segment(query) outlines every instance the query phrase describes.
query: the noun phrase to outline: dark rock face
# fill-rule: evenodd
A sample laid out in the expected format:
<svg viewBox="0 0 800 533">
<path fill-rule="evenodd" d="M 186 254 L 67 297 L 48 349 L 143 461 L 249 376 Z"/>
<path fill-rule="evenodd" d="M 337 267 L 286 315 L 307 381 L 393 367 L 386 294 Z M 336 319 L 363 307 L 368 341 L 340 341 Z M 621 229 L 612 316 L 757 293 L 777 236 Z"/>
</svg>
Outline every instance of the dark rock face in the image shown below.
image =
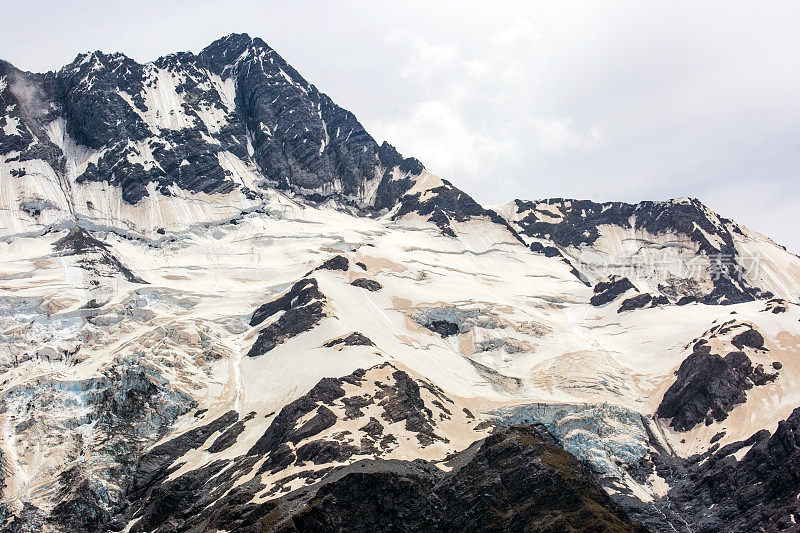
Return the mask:
<svg viewBox="0 0 800 533">
<path fill-rule="evenodd" d="M 246 133 L 240 121 L 233 121 L 218 131 L 204 123 L 200 116 L 201 109 L 227 110 L 219 93 L 213 89 L 202 90 L 211 73 L 191 53 L 177 54 L 160 59 L 150 65 L 141 65 L 121 54 L 106 54 L 96 52 L 77 56 L 75 61 L 53 75 L 57 91 L 53 99 L 62 106 L 68 133 L 79 143 L 104 152 L 96 163 L 91 163 L 78 181 L 105 181 L 121 187 L 125 201 L 135 203 L 148 194 L 146 187 L 148 182 L 154 182 L 162 193 L 169 194 L 168 187 L 174 183 L 186 190 L 210 193 L 228 193 L 236 187 L 218 161 L 217 154 L 225 150 L 242 157 L 246 156 Z M 190 126 L 180 129 L 165 127 L 154 130 L 139 115 L 148 111 L 145 93 L 157 87 L 159 70 L 167 70 L 184 79 L 174 90 L 186 101 L 194 104 L 182 106 Z M 144 157 L 142 149 L 136 145 L 147 145 L 153 164 Z M 130 95 L 127 101 L 122 94 Z"/>
<path fill-rule="evenodd" d="M 375 397 L 379 404 L 384 410 L 382 417 L 387 421 L 392 423 L 404 421 L 406 429 L 414 433 L 420 444 L 425 445 L 437 440 L 446 440 L 434 434 L 434 425 L 431 412 L 426 407 L 420 395 L 420 385 L 404 372 L 397 370 L 392 375 L 395 381 L 395 387 L 387 386 L 383 387 Z"/>
<path fill-rule="evenodd" d="M 618 313 L 620 313 L 637 309 L 641 309 L 651 303 L 653 300 L 652 296 L 648 294 L 642 294 L 629 298 L 623 301 L 618 310 Z"/>
<path fill-rule="evenodd" d="M 442 439 L 434 433 L 434 422 L 420 395 L 420 386 L 404 372 L 397 370 L 391 373 L 394 383 L 381 383 L 377 393 L 373 396 L 368 395 L 360 397 L 357 402 L 354 398 L 345 398 L 344 383 L 358 384 L 362 382 L 365 370 L 358 370 L 349 376 L 339 379 L 324 378 L 307 394 L 284 407 L 249 452 L 250 455 L 261 455 L 269 453 L 271 458 L 266 464 L 280 465 L 286 452 L 290 461 L 293 454 L 285 447 L 286 442 L 296 443 L 313 436 L 332 426 L 338 420 L 328 407 L 337 400 L 346 405 L 349 419 L 363 416 L 362 408 L 374 404 L 381 407 L 383 419 L 391 423 L 404 421 L 407 429 L 415 433 L 421 445 Z M 316 409 L 316 414 L 308 421 L 300 427 L 296 427 L 298 421 Z M 281 458 L 280 461 L 272 461 L 272 457 Z M 388 366 L 391 370 L 391 365 L 385 364 L 378 368 Z"/>
<path fill-rule="evenodd" d="M 334 339 L 324 344 L 327 347 L 334 347 L 338 345 L 351 346 L 374 346 L 374 343 L 366 336 L 358 332 L 353 332 L 345 337 Z"/>
<path fill-rule="evenodd" d="M 68 256 L 75 256 L 79 258 L 79 263 L 84 269 L 97 275 L 120 274 L 129 282 L 142 284 L 147 283 L 137 276 L 116 257 L 112 253 L 107 244 L 94 237 L 84 229 L 75 225 L 66 236 L 53 243 L 53 248 L 59 255 Z"/>
<path fill-rule="evenodd" d="M 616 276 L 611 276 L 608 281 L 597 283 L 594 288 L 594 294 L 590 300 L 591 305 L 598 307 L 609 303 L 628 291 L 635 288 L 629 279 Z"/>
<path fill-rule="evenodd" d="M 778 298 L 773 298 L 767 302 L 764 311 L 768 311 L 774 314 L 786 313 L 788 309 L 789 303 L 785 300 Z"/>
<path fill-rule="evenodd" d="M 700 533 L 715 533 L 721 531 L 737 533 L 749 533 L 755 531 L 797 531 L 792 519 L 800 510 L 797 498 L 800 489 L 800 407 L 785 420 L 780 422 L 773 434 L 764 429 L 742 441 L 730 443 L 720 448 L 714 447 L 703 454 L 681 459 L 663 450 L 655 450 L 651 453 L 652 467 L 672 488 L 666 496 L 653 502 L 643 502 L 631 497 L 615 496 L 632 518 L 642 521 L 653 531 L 661 532 L 688 531 Z M 742 458 L 738 461 L 734 454 L 748 448 Z"/>
<path fill-rule="evenodd" d="M 366 278 L 357 278 L 351 282 L 351 285 L 368 290 L 369 291 L 374 292 L 382 289 L 382 285 L 375 280 L 370 279 Z"/>
<path fill-rule="evenodd" d="M 745 346 L 756 349 L 764 349 L 764 338 L 756 329 L 749 329 L 735 336 L 731 341 L 733 345 L 742 350 Z"/>
<path fill-rule="evenodd" d="M 449 336 L 456 335 L 459 333 L 459 325 L 453 322 L 446 320 L 434 320 L 425 324 L 425 327 L 445 338 Z"/>
<path fill-rule="evenodd" d="M 659 295 L 661 296 L 654 296 L 651 303 L 651 307 L 661 306 L 665 305 L 669 305 L 670 303 L 669 299 L 665 296 L 663 295 Z"/>
<path fill-rule="evenodd" d="M 560 246 L 592 245 L 600 236 L 599 225 L 614 225 L 627 229 L 634 227 L 643 229 L 652 234 L 667 232 L 675 232 L 687 235 L 700 244 L 702 250 L 710 254 L 722 252 L 705 235 L 715 235 L 726 230 L 717 225 L 713 215 L 697 199 L 686 202 L 642 202 L 638 204 L 628 204 L 620 202 L 598 203 L 589 201 L 558 199 L 551 199 L 546 202 L 564 217 L 558 222 L 544 221 L 548 212 L 539 210 L 534 203 L 517 200 L 517 208 L 529 214 L 519 223 L 526 235 L 542 238 L 548 238 Z M 728 243 L 732 247 L 732 238 L 726 234 Z M 730 222 L 723 219 L 723 223 Z"/>
<path fill-rule="evenodd" d="M 738 303 L 763 297 L 768 295 L 756 287 L 749 286 L 741 277 L 742 266 L 734 244 L 733 234 L 742 230 L 729 220 L 719 217 L 697 200 L 661 202 L 645 202 L 630 204 L 620 202 L 602 203 L 557 198 L 545 200 L 547 206 L 541 207 L 534 202 L 515 200 L 516 208 L 520 218 L 516 226 L 522 234 L 530 237 L 549 240 L 562 248 L 593 245 L 600 235 L 599 225 L 613 225 L 626 229 L 635 228 L 645 230 L 650 234 L 673 233 L 684 235 L 697 244 L 700 253 L 708 257 L 712 264 L 713 274 L 709 272 L 709 278 L 714 286 L 713 290 L 701 298 L 707 303 Z M 556 222 L 552 220 L 554 213 L 558 214 Z"/>
<path fill-rule="evenodd" d="M 359 429 L 370 435 L 374 437 L 378 437 L 383 434 L 384 429 L 382 424 L 374 417 L 370 417 L 369 422 Z"/>
<path fill-rule="evenodd" d="M 402 157 L 390 162 L 380 159 L 381 149 L 351 113 L 338 107 L 327 97 L 310 84 L 262 40 L 234 34 L 213 43 L 200 54 L 200 60 L 224 78 L 235 76 L 237 88 L 236 103 L 253 138 L 254 159 L 270 181 L 278 187 L 328 196 L 334 192 L 334 183 L 340 183 L 342 197 L 353 202 L 364 199 L 366 182 L 385 169 L 403 163 Z M 421 172 L 421 165 L 409 161 L 408 166 Z"/>
<path fill-rule="evenodd" d="M 452 413 L 453 402 L 431 383 L 413 380 L 409 375 L 386 363 L 366 371 L 362 369 L 340 379 L 325 378 L 305 395 L 287 405 L 274 417 L 265 431 L 250 449 L 236 458 L 212 460 L 206 465 L 168 480 L 183 463 L 182 457 L 187 451 L 204 447 L 208 452 L 225 451 L 241 432 L 241 425 L 254 418 L 252 413 L 240 421 L 233 412 L 158 446 L 143 456 L 126 486 L 126 501 L 116 509 L 102 530 L 122 530 L 132 520 L 136 520 L 130 531 L 204 531 L 219 528 L 234 531 L 260 531 L 275 518 L 272 512 L 285 501 L 301 502 L 293 508 L 297 510 L 305 503 L 293 496 L 291 500 L 280 499 L 260 504 L 250 502 L 266 487 L 254 479 L 233 487 L 241 477 L 261 473 L 278 474 L 289 466 L 319 465 L 323 468 L 301 470 L 279 479 L 266 495 L 276 497 L 290 490 L 284 486 L 294 479 L 303 479 L 312 491 L 309 496 L 316 492 L 315 482 L 330 474 L 340 479 L 339 469 L 328 464 L 344 461 L 356 454 L 378 457 L 388 448 L 397 445 L 397 440 L 381 422 L 392 423 L 403 422 L 412 435 L 416 434 L 421 446 L 442 438 L 434 432 L 436 419 L 421 397 L 422 389 L 432 394 L 439 415 Z M 348 431 L 323 434 L 338 422 L 344 409 L 346 420 L 354 420 L 365 434 L 359 441 L 347 440 Z M 425 462 L 389 461 L 415 470 Z M 376 406 L 379 418 L 365 415 L 363 409 Z M 363 388 L 363 394 L 347 395 L 345 387 Z M 436 470 L 432 464 L 425 469 Z"/>
<path fill-rule="evenodd" d="M 67 121 L 68 132 L 82 145 L 97 149 L 116 140 L 120 135 L 133 139 L 142 138 L 148 134 L 148 128 L 142 119 L 117 91 L 118 87 L 130 88 L 135 108 L 144 111 L 146 106 L 141 94 L 146 75 L 143 66 L 121 54 L 107 54 L 97 52 L 80 55 L 54 77 L 64 104 L 64 114 Z"/>
<path fill-rule="evenodd" d="M 788 419 L 779 423 L 777 429 L 771 436 L 765 431 L 756 433 L 743 444 L 752 444 L 751 448 L 739 462 L 731 454 L 743 446 L 729 445 L 721 449 L 700 469 L 699 498 L 695 500 L 695 509 L 706 503 L 710 508 L 713 503 L 715 520 L 700 521 L 699 531 L 714 531 L 716 527 L 731 531 L 784 530 L 794 527 L 789 516 L 800 511 L 796 496 L 800 489 L 800 409 L 796 409 Z"/>
<path fill-rule="evenodd" d="M 511 234 L 521 241 L 517 234 L 500 215 L 493 211 L 485 209 L 465 193 L 454 187 L 447 181 L 443 179 L 444 185 L 433 189 L 425 193 L 426 199 L 422 200 L 422 193 L 401 196 L 401 207 L 395 216 L 399 218 L 409 213 L 416 213 L 426 218 L 439 227 L 443 234 L 451 236 L 456 236 L 451 226 L 451 220 L 462 222 L 478 217 L 484 217 L 508 229 Z M 413 184 L 409 182 L 406 190 L 410 189 Z M 379 197 L 383 191 L 379 189 L 378 193 Z"/>
<path fill-rule="evenodd" d="M 250 503 L 252 496 L 263 487 L 250 481 L 232 490 L 228 496 L 215 500 L 202 497 L 204 508 L 191 501 L 221 468 L 213 463 L 176 485 L 165 486 L 151 493 L 146 507 L 136 515 L 142 517 L 131 530 L 167 532 L 227 530 L 247 532 L 268 531 L 432 531 L 508 531 L 645 532 L 645 528 L 632 522 L 595 481 L 587 467 L 557 445 L 545 429 L 518 426 L 504 429 L 454 456 L 450 462 L 455 468 L 446 473 L 425 461 L 360 461 L 351 465 L 323 471 L 317 483 L 263 503 Z M 340 451 L 323 442 L 301 447 L 298 451 L 309 462 L 320 456 L 336 457 Z"/>
<path fill-rule="evenodd" d="M 307 278 L 296 283 L 283 295 L 259 307 L 253 314 L 250 321 L 250 326 L 257 326 L 277 313 L 282 311 L 284 312 L 290 310 L 293 306 L 305 306 L 315 300 L 325 300 L 324 295 L 319 291 L 316 279 L 311 278 Z"/>
<path fill-rule="evenodd" d="M 251 412 L 244 418 L 227 427 L 227 429 L 218 436 L 206 450 L 210 453 L 217 453 L 229 448 L 235 443 L 239 435 L 244 431 L 246 422 L 253 419 L 256 413 L 255 412 Z"/>
<path fill-rule="evenodd" d="M 254 357 L 265 354 L 287 340 L 313 328 L 326 316 L 324 309 L 327 298 L 319 291 L 316 279 L 308 278 L 295 283 L 287 293 L 280 297 L 259 307 L 254 313 L 251 319 L 251 325 L 258 325 L 282 310 L 283 312 L 277 320 L 260 331 L 259 336 L 248 353 L 248 357 Z"/>
<path fill-rule="evenodd" d="M 541 253 L 547 257 L 557 257 L 562 256 L 560 252 L 557 247 L 544 245 L 540 242 L 536 241 L 536 242 L 531 243 L 530 247 L 531 251 Z"/>
<path fill-rule="evenodd" d="M 580 272 L 572 264 L 556 246 L 547 246 L 540 242 L 535 241 L 530 244 L 529 249 L 534 252 L 542 254 L 546 257 L 555 258 L 560 258 L 561 261 L 570 267 L 571 273 L 583 283 L 588 286 L 590 286 L 587 278 Z"/>
<path fill-rule="evenodd" d="M 464 465 L 445 475 L 421 464 L 415 468 L 402 468 L 391 463 L 364 466 L 370 470 L 362 473 L 355 468 L 341 478 L 323 485 L 300 512 L 285 518 L 276 530 L 283 531 L 482 531 L 646 531 L 643 527 L 633 524 L 596 483 L 587 468 L 536 429 L 518 426 L 505 429 L 486 439 L 483 443 L 460 454 L 454 462 L 464 461 Z"/>
<path fill-rule="evenodd" d="M 94 490 L 89 479 L 82 476 L 79 468 L 73 468 L 62 473 L 60 481 L 71 488 L 61 501 L 54 507 L 49 518 L 52 523 L 68 525 L 72 527 L 81 527 L 82 531 L 99 533 L 104 531 L 110 520 L 110 514 L 100 503 L 104 498 Z"/>
<path fill-rule="evenodd" d="M 672 418 L 670 426 L 679 431 L 686 431 L 702 422 L 723 421 L 735 406 L 746 401 L 746 391 L 755 386 L 764 384 L 775 379 L 778 374 L 766 374 L 761 364 L 754 368 L 748 356 L 742 352 L 731 352 L 723 357 L 710 352 L 710 347 L 703 343 L 696 343 L 692 354 L 684 360 L 677 372 L 677 379 L 665 394 L 657 411 L 658 416 L 664 418 Z"/>
<path fill-rule="evenodd" d="M 96 165 L 91 165 L 80 179 L 111 182 L 122 187 L 124 198 L 133 204 L 148 194 L 144 186 L 150 181 L 156 182 L 163 193 L 172 182 L 190 191 L 227 192 L 235 187 L 218 160 L 217 153 L 228 151 L 243 160 L 248 160 L 248 132 L 253 151 L 252 158 L 274 187 L 324 196 L 333 195 L 335 182 L 341 185 L 339 196 L 353 204 L 363 200 L 365 183 L 380 172 L 379 147 L 352 114 L 340 108 L 301 76 L 264 42 L 244 35 L 230 35 L 211 44 L 199 54 L 181 53 L 160 58 L 153 65 L 141 65 L 122 55 L 95 53 L 79 57 L 71 64 L 52 76 L 59 91 L 53 97 L 62 105 L 69 132 L 83 145 L 107 150 Z M 184 110 L 192 124 L 189 128 L 152 130 L 137 113 L 148 111 L 144 93 L 158 83 L 158 70 L 171 72 L 182 79 L 175 92 L 185 101 Z M 127 161 L 139 155 L 136 148 L 127 145 L 127 140 L 149 142 L 156 166 Z M 236 86 L 235 106 L 232 110 L 212 81 L 216 75 L 224 83 L 233 78 Z M 203 122 L 201 114 L 207 108 L 226 114 L 226 123 L 218 128 Z M 120 95 L 123 91 L 130 96 L 130 103 Z"/>
<path fill-rule="evenodd" d="M 669 299 L 663 295 L 654 296 L 649 294 L 638 294 L 638 295 L 625 299 L 621 304 L 618 310 L 619 313 L 645 308 L 654 308 L 656 307 L 670 304 Z"/>
<path fill-rule="evenodd" d="M 62 472 L 53 488 L 60 495 L 49 514 L 29 505 L 10 525 L 7 516 L 3 516 L 5 504 L 0 501 L 0 529 L 4 531 L 40 531 L 44 530 L 102 532 L 107 531 L 114 509 L 124 502 L 122 491 L 124 483 L 132 479 L 138 459 L 146 454 L 145 449 L 164 433 L 174 420 L 194 407 L 193 401 L 180 391 L 169 387 L 157 386 L 155 382 L 162 378 L 155 367 L 133 364 L 122 370 L 118 368 L 107 370 L 101 378 L 79 384 L 87 390 L 86 405 L 96 417 L 96 427 L 100 428 L 105 436 L 101 445 L 108 451 L 103 468 L 91 468 L 77 460 Z"/>
<path fill-rule="evenodd" d="M 429 479 L 398 474 L 390 472 L 350 473 L 341 480 L 324 485 L 310 502 L 314 507 L 305 509 L 292 518 L 290 522 L 279 528 L 278 531 L 410 531 L 433 531 L 429 521 L 434 512 L 434 505 L 423 495 L 434 487 Z"/>
<path fill-rule="evenodd" d="M 359 452 L 359 447 L 326 440 L 312 441 L 298 448 L 296 452 L 297 460 L 300 463 L 310 462 L 317 465 L 345 460 L 355 454 Z"/>
<path fill-rule="evenodd" d="M 298 442 L 304 438 L 315 434 L 334 424 L 336 419 L 324 404 L 329 404 L 335 400 L 344 396 L 345 392 L 340 383 L 336 379 L 324 378 L 309 393 L 282 408 L 263 435 L 259 439 L 250 450 L 249 455 L 260 455 L 278 450 L 288 442 Z M 294 428 L 300 419 L 316 409 L 318 414 L 299 428 Z"/>
<path fill-rule="evenodd" d="M 60 149 L 54 145 L 47 134 L 45 126 L 57 118 L 57 114 L 49 103 L 50 97 L 55 91 L 52 75 L 33 74 L 21 71 L 6 61 L 0 60 L 0 78 L 4 78 L 5 83 L 0 85 L 0 153 L 5 154 L 17 152 L 16 161 L 41 159 L 50 164 L 56 172 L 65 170 L 65 162 Z M 24 170 L 14 170 L 17 176 L 24 175 Z"/>
<path fill-rule="evenodd" d="M 299 307 L 293 307 L 284 314 L 274 323 L 263 329 L 248 353 L 248 357 L 254 357 L 265 354 L 280 344 L 293 337 L 310 330 L 320 322 L 326 315 L 324 311 L 324 302 L 316 301 L 308 305 Z"/>
<path fill-rule="evenodd" d="M 315 270 L 330 270 L 347 271 L 349 268 L 349 261 L 345 256 L 337 255 L 327 260 Z"/>
<path fill-rule="evenodd" d="M 155 483 L 159 480 L 164 479 L 174 470 L 169 468 L 175 460 L 190 450 L 199 448 L 211 435 L 228 427 L 238 421 L 238 413 L 230 411 L 224 415 L 205 425 L 191 430 L 173 439 L 154 448 L 139 459 L 135 474 L 132 479 L 128 491 L 134 495 Z"/>
</svg>

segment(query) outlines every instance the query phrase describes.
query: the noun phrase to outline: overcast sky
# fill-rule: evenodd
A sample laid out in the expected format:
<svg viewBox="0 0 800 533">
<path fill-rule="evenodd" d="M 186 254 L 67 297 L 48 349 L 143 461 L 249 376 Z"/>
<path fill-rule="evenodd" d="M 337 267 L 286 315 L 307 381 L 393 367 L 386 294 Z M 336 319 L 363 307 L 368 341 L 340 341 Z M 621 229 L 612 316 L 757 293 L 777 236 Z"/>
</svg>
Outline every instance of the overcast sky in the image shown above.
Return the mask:
<svg viewBox="0 0 800 533">
<path fill-rule="evenodd" d="M 0 55 L 26 71 L 55 70 L 86 50 L 121 51 L 141 62 L 173 51 L 198 51 L 221 35 L 239 31 L 263 38 L 303 75 L 343 107 L 352 110 L 378 141 L 387 140 L 489 206 L 520 198 L 570 197 L 600 200 L 656 200 L 685 196 L 697 197 L 718 212 L 766 234 L 795 252 L 800 252 L 800 2 L 663 1 L 506 2 L 491 8 L 489 2 L 350 2 L 224 1 L 29 2 L 4 0 Z"/>
</svg>

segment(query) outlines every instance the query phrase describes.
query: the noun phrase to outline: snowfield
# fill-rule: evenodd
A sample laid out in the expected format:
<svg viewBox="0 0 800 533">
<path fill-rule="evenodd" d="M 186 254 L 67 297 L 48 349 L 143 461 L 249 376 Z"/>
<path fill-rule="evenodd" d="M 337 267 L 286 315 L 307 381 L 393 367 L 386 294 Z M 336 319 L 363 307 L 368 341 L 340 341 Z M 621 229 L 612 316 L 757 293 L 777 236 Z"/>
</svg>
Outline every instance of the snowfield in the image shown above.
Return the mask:
<svg viewBox="0 0 800 533">
<path fill-rule="evenodd" d="M 714 435 L 725 430 L 721 445 L 743 439 L 786 418 L 800 402 L 800 310 L 794 303 L 782 314 L 766 312 L 763 300 L 727 306 L 666 306 L 619 314 L 614 303 L 599 308 L 588 304 L 593 291 L 572 274 L 563 262 L 529 251 L 496 224 L 478 219 L 457 225 L 457 238 L 442 236 L 432 225 L 351 216 L 336 210 L 309 206 L 274 192 L 258 206 L 240 206 L 238 215 L 212 222 L 192 221 L 190 208 L 171 225 L 163 212 L 177 213 L 182 197 L 154 197 L 139 208 L 167 232 L 116 230 L 120 211 L 78 220 L 144 283 L 134 283 L 90 258 L 58 255 L 51 246 L 69 234 L 66 222 L 39 236 L 6 233 L 0 247 L 2 353 L 4 411 L 2 452 L 7 469 L 5 497 L 17 510 L 27 503 L 46 511 L 54 505 L 53 480 L 74 465 L 91 469 L 112 493 L 115 456 L 99 443 L 113 437 L 113 428 L 97 422 L 104 417 L 96 395 L 120 394 L 124 408 L 127 380 L 147 380 L 162 387 L 145 416 L 133 422 L 146 450 L 232 410 L 251 417 L 231 447 L 216 454 L 193 449 L 180 459 L 172 478 L 222 458 L 233 458 L 249 449 L 281 408 L 306 393 L 323 378 L 342 376 L 388 363 L 440 388 L 446 396 L 480 420 L 539 421 L 553 428 L 568 450 L 623 481 L 630 477 L 619 464 L 635 463 L 648 453 L 647 423 L 682 458 L 707 450 Z M 729 419 L 677 433 L 653 415 L 694 339 L 732 316 L 764 333 L 767 351 L 754 355 L 754 363 L 783 365 L 775 382 L 747 391 L 747 401 L 731 410 Z M 326 316 L 319 324 L 257 357 L 245 356 L 262 326 L 248 325 L 254 310 L 305 277 L 313 277 L 326 298 Z M 468 424 L 451 420 L 436 427 L 450 443 L 420 446 L 401 425 L 386 427 L 399 441 L 385 457 L 442 459 L 482 436 Z M 656 476 L 641 484 L 628 479 L 628 486 L 648 498 L 663 493 L 663 480 Z M 372 346 L 325 346 L 330 341 L 356 331 L 367 337 Z M 336 254 L 348 259 L 347 271 L 312 270 Z M 454 323 L 457 333 L 446 337 L 424 326 L 436 319 Z M 359 277 L 377 281 L 382 288 L 373 292 L 350 284 Z M 262 479 L 268 486 L 297 472 L 291 468 Z M 355 431 L 360 420 L 335 425 L 335 431 Z M 303 479 L 297 478 L 285 486 L 295 488 Z M 363 458 L 354 454 L 345 463 Z"/>
</svg>

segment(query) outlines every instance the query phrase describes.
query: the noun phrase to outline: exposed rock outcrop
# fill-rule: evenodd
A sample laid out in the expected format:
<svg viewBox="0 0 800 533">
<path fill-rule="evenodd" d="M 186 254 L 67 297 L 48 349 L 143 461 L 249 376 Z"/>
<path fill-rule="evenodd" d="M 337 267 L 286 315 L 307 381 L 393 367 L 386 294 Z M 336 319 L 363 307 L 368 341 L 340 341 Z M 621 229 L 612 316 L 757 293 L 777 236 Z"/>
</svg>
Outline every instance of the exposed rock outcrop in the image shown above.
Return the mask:
<svg viewBox="0 0 800 533">
<path fill-rule="evenodd" d="M 545 430 L 519 426 L 503 430 L 450 460 L 457 467 L 447 475 L 425 465 L 369 464 L 360 472 L 358 463 L 340 478 L 322 485 L 299 513 L 282 519 L 277 526 L 278 531 L 462 531 L 468 529 L 487 531 L 646 531 L 643 527 L 633 524 L 596 483 L 588 469 L 556 444 Z"/>
<path fill-rule="evenodd" d="M 380 290 L 383 286 L 375 280 L 366 278 L 357 278 L 351 282 L 351 285 L 368 290 L 368 291 L 373 292 Z"/>
<path fill-rule="evenodd" d="M 555 198 L 536 202 L 520 200 L 514 201 L 514 227 L 522 234 L 532 238 L 553 242 L 557 246 L 574 250 L 591 249 L 599 240 L 605 226 L 628 232 L 643 232 L 646 236 L 674 235 L 679 239 L 688 239 L 709 262 L 703 276 L 712 290 L 699 295 L 688 279 L 677 280 L 678 290 L 664 288 L 664 294 L 674 301 L 687 296 L 709 303 L 736 303 L 771 296 L 768 292 L 751 285 L 743 275 L 747 258 L 741 258 L 735 244 L 735 235 L 742 234 L 742 229 L 732 222 L 715 214 L 696 199 L 680 199 L 663 202 L 646 201 L 635 204 L 619 202 L 600 203 L 584 200 Z M 636 263 L 620 265 L 606 264 L 606 271 L 613 273 L 619 265 L 618 274 L 637 267 Z M 546 244 L 534 243 L 537 251 L 547 250 Z M 674 242 L 668 246 L 680 246 Z"/>
<path fill-rule="evenodd" d="M 326 297 L 319 291 L 317 281 L 311 277 L 295 283 L 289 291 L 280 297 L 259 307 L 254 313 L 251 319 L 251 325 L 258 325 L 279 312 L 283 312 L 277 320 L 261 330 L 255 342 L 248 353 L 249 358 L 265 354 L 287 340 L 311 329 L 315 326 L 326 316 L 325 307 Z"/>
<path fill-rule="evenodd" d="M 746 401 L 746 391 L 755 386 L 762 385 L 777 378 L 777 374 L 767 374 L 761 364 L 755 366 L 744 352 L 735 351 L 723 356 L 712 353 L 709 345 L 703 342 L 699 342 L 694 345 L 693 352 L 683 362 L 678 370 L 675 383 L 667 390 L 657 411 L 658 416 L 672 419 L 669 425 L 679 431 L 685 431 L 703 422 L 709 424 L 713 421 L 723 421 L 735 406 Z"/>
<path fill-rule="evenodd" d="M 743 440 L 684 459 L 676 457 L 665 450 L 653 449 L 651 471 L 664 478 L 671 488 L 666 495 L 655 501 L 644 502 L 632 497 L 616 497 L 632 517 L 642 521 L 654 531 L 663 532 L 682 530 L 700 533 L 714 533 L 721 531 L 744 533 L 755 531 L 796 531 L 795 517 L 800 513 L 797 497 L 800 488 L 800 407 L 785 420 L 780 422 L 774 432 L 762 430 Z M 654 517 L 653 509 L 660 510 Z"/>
<path fill-rule="evenodd" d="M 347 346 L 374 346 L 374 343 L 366 336 L 358 332 L 353 332 L 346 336 L 331 340 L 325 344 L 326 347 Z"/>
<path fill-rule="evenodd" d="M 315 270 L 324 270 L 343 271 L 347 271 L 349 268 L 349 260 L 345 257 L 341 255 L 337 255 L 327 260 Z"/>
<path fill-rule="evenodd" d="M 160 532 L 168 523 L 171 531 L 205 531 L 219 529 L 242 531 L 421 531 L 440 532 L 473 529 L 484 531 L 572 531 L 645 532 L 645 528 L 632 522 L 595 481 L 587 467 L 557 445 L 545 429 L 519 426 L 504 429 L 451 458 L 452 471 L 445 473 L 426 461 L 362 461 L 330 471 L 317 483 L 261 504 L 249 503 L 238 498 L 253 489 L 246 487 L 235 491 L 237 495 L 214 504 L 202 514 L 188 513 L 170 504 L 174 518 L 164 515 Z"/>
<path fill-rule="evenodd" d="M 611 276 L 608 280 L 596 284 L 594 288 L 594 294 L 590 300 L 591 305 L 599 307 L 613 301 L 625 293 L 630 290 L 635 290 L 635 288 L 629 279 L 616 276 Z"/>
<path fill-rule="evenodd" d="M 87 271 L 95 275 L 102 275 L 109 276 L 120 273 L 128 282 L 143 284 L 147 283 L 137 276 L 116 257 L 112 253 L 108 245 L 93 236 L 86 230 L 76 225 L 71 228 L 67 235 L 56 241 L 52 246 L 59 255 L 76 257 L 79 265 Z"/>
</svg>

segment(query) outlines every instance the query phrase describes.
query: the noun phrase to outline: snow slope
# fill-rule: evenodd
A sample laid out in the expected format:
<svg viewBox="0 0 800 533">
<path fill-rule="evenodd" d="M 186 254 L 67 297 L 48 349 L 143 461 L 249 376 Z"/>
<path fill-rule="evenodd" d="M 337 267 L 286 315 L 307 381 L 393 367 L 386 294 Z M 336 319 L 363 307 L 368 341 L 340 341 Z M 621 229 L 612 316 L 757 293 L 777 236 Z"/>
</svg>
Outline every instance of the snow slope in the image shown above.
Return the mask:
<svg viewBox="0 0 800 533">
<path fill-rule="evenodd" d="M 782 314 L 767 312 L 763 301 L 724 306 L 666 306 L 618 314 L 614 303 L 600 308 L 588 304 L 592 293 L 562 262 L 527 250 L 493 222 L 476 220 L 457 225 L 457 238 L 442 236 L 435 227 L 359 218 L 331 209 L 303 206 L 277 193 L 270 203 L 235 218 L 151 237 L 122 235 L 93 226 L 90 231 L 147 284 L 131 283 L 118 273 L 94 273 L 90 265 L 53 253 L 51 246 L 67 234 L 67 229 L 2 242 L 0 269 L 3 281 L 2 302 L 4 428 L 3 457 L 9 466 L 4 497 L 18 511 L 26 502 L 46 511 L 52 508 L 54 479 L 72 466 L 98 473 L 96 478 L 112 485 L 118 456 L 94 443 L 111 437 L 122 422 L 101 423 L 108 395 L 142 379 L 159 385 L 157 398 L 148 400 L 147 414 L 127 421 L 142 438 L 142 450 L 231 411 L 254 414 L 224 458 L 250 447 L 277 411 L 327 377 L 337 377 L 387 362 L 437 386 L 458 405 L 484 420 L 514 406 L 554 405 L 615 406 L 651 418 L 693 340 L 730 317 L 756 326 L 766 336 L 768 351 L 757 357 L 759 364 L 783 363 L 777 381 L 747 392 L 747 401 L 735 407 L 727 420 L 680 433 L 655 420 L 667 444 L 681 456 L 706 450 L 717 432 L 727 431 L 720 444 L 744 439 L 759 429 L 773 427 L 800 403 L 799 391 L 800 308 L 794 303 Z M 336 254 L 348 259 L 348 270 L 318 270 L 310 273 L 327 299 L 327 316 L 317 325 L 258 357 L 245 357 L 261 326 L 249 326 L 251 312 Z M 443 458 L 480 436 L 467 425 L 438 426 L 451 443 L 439 452 L 430 447 L 398 448 L 390 458 Z M 175 476 L 218 460 L 219 454 L 191 452 Z M 367 337 L 375 346 L 325 347 L 330 341 L 356 331 Z M 640 427 L 621 431 L 602 440 L 626 438 L 647 449 Z M 457 334 L 444 337 L 424 325 L 440 319 L 456 324 Z M 377 281 L 383 288 L 373 292 L 350 284 L 359 277 Z M 262 482 L 275 483 L 297 471 L 287 470 Z M 404 432 L 401 425 L 390 430 L 402 445 Z M 656 478 L 644 491 L 661 491 Z M 109 485 L 109 504 L 119 497 Z M 355 429 L 343 423 L 336 430 Z"/>
</svg>

